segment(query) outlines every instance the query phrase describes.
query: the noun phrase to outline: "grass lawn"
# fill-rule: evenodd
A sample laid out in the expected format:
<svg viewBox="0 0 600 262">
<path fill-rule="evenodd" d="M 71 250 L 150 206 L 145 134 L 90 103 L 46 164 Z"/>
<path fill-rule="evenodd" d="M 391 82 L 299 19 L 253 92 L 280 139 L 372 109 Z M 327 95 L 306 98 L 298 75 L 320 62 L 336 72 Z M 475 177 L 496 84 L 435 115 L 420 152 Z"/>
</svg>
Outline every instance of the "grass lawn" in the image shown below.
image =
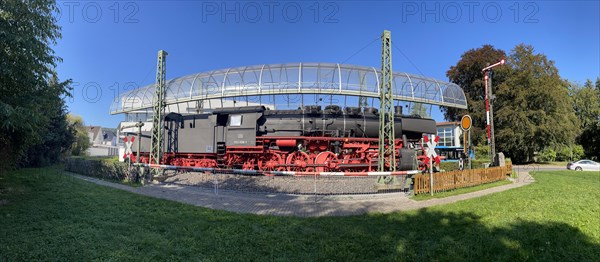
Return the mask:
<svg viewBox="0 0 600 262">
<path fill-rule="evenodd" d="M 533 175 L 537 182 L 527 186 L 457 203 L 409 212 L 386 214 L 372 214 L 350 217 L 299 218 L 246 215 L 212 210 L 137 195 L 85 182 L 62 174 L 57 169 L 27 169 L 0 176 L 0 261 L 43 260 L 166 260 L 251 261 L 279 260 L 286 261 L 312 261 L 335 260 L 339 261 L 442 260 L 502 261 L 525 260 L 548 261 L 600 261 L 600 174 L 591 172 L 538 172 Z"/>
</svg>

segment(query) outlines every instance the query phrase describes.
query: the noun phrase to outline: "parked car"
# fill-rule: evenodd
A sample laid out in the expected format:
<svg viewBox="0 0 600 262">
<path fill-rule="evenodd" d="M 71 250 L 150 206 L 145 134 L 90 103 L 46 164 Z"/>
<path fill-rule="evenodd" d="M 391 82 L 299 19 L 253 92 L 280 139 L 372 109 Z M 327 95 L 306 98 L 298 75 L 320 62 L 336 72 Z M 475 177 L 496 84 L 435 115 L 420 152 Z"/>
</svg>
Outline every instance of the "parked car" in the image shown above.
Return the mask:
<svg viewBox="0 0 600 262">
<path fill-rule="evenodd" d="M 570 162 L 567 165 L 567 169 L 571 170 L 582 171 L 600 171 L 600 163 L 590 160 L 578 160 L 580 161 Z"/>
</svg>

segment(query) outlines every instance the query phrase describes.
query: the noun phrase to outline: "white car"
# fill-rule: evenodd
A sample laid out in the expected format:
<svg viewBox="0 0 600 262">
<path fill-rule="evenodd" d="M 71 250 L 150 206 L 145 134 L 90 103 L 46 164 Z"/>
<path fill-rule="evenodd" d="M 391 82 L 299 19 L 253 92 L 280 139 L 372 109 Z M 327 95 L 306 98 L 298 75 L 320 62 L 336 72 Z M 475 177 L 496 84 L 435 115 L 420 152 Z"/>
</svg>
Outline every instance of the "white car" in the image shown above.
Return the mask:
<svg viewBox="0 0 600 262">
<path fill-rule="evenodd" d="M 567 166 L 567 169 L 571 170 L 582 171 L 600 171 L 600 163 L 595 162 L 590 160 L 581 160 L 573 162 L 569 162 Z"/>
</svg>

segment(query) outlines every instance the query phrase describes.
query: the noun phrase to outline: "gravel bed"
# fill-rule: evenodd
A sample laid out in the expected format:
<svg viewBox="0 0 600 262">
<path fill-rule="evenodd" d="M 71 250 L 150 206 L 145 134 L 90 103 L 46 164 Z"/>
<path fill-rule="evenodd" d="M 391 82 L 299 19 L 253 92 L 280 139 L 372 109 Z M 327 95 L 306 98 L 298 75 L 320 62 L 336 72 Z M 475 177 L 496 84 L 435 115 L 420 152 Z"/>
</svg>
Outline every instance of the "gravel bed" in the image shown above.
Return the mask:
<svg viewBox="0 0 600 262">
<path fill-rule="evenodd" d="M 391 181 L 386 181 L 377 177 L 332 177 L 316 176 L 304 177 L 282 176 L 269 177 L 265 176 L 252 176 L 233 174 L 212 174 L 196 172 L 187 172 L 183 173 L 178 173 L 167 177 L 163 182 L 212 188 L 218 187 L 219 190 L 229 190 L 247 192 L 267 192 L 297 194 L 320 194 L 324 195 L 333 194 L 369 194 L 382 193 L 401 192 L 405 177 L 401 176 Z"/>
</svg>

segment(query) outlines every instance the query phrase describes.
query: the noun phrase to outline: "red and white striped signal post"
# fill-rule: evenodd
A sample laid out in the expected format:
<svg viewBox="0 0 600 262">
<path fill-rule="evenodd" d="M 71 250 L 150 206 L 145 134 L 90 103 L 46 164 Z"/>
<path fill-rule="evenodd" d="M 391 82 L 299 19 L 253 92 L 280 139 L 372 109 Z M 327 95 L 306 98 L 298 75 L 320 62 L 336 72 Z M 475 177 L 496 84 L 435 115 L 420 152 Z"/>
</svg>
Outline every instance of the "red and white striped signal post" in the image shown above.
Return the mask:
<svg viewBox="0 0 600 262">
<path fill-rule="evenodd" d="M 494 129 L 493 118 L 493 104 L 491 104 L 489 100 L 492 98 L 492 68 L 496 66 L 502 65 L 506 62 L 503 58 L 501 61 L 494 64 L 486 67 L 481 70 L 484 72 L 485 93 L 486 115 L 487 133 L 488 143 L 490 146 L 490 160 L 494 163 L 495 149 Z"/>
</svg>

